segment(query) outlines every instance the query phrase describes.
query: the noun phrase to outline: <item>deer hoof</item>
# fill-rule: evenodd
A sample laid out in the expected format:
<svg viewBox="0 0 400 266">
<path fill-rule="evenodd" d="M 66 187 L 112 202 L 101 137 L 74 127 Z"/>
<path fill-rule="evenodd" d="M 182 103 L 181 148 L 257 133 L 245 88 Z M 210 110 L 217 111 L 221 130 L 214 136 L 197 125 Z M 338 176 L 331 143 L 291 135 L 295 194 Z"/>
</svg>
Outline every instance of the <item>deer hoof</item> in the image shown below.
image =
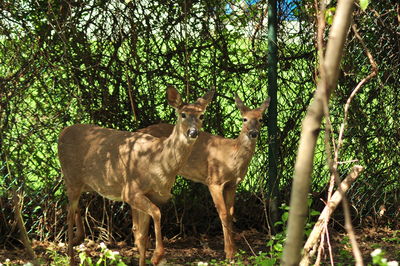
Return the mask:
<svg viewBox="0 0 400 266">
<path fill-rule="evenodd" d="M 233 251 L 226 252 L 226 259 L 231 262 L 232 261 L 234 261 L 236 252 L 236 250 L 231 250 Z"/>
<path fill-rule="evenodd" d="M 163 260 L 164 250 L 160 251 L 162 252 L 158 251 L 154 251 L 154 253 L 151 259 L 152 264 L 155 265 L 165 265 L 166 260 L 164 258 Z"/>
<path fill-rule="evenodd" d="M 158 262 L 157 266 L 167 266 L 168 264 L 166 259 L 164 258 L 163 258 Z"/>
</svg>

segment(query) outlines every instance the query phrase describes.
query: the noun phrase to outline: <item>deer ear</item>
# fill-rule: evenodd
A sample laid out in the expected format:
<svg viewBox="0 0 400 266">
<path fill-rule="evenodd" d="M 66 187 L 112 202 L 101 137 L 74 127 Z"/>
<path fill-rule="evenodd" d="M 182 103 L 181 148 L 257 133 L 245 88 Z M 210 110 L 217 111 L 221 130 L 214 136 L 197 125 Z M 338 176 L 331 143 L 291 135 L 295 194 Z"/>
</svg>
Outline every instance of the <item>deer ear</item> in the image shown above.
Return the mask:
<svg viewBox="0 0 400 266">
<path fill-rule="evenodd" d="M 203 106 L 204 107 L 206 107 L 212 100 L 215 92 L 215 88 L 214 87 L 210 89 L 203 97 L 199 98 L 198 98 L 196 102 Z"/>
<path fill-rule="evenodd" d="M 260 112 L 265 112 L 265 110 L 269 107 L 270 101 L 270 97 L 268 97 L 268 99 L 263 102 L 258 109 L 262 111 Z"/>
<path fill-rule="evenodd" d="M 251 110 L 246 106 L 245 106 L 243 102 L 236 93 L 235 95 L 235 102 L 237 107 L 241 113 L 242 115 L 245 112 Z"/>
<path fill-rule="evenodd" d="M 177 109 L 179 109 L 183 104 L 181 96 L 178 91 L 177 91 L 175 87 L 171 86 L 168 86 L 167 89 L 167 98 L 168 104 Z"/>
</svg>

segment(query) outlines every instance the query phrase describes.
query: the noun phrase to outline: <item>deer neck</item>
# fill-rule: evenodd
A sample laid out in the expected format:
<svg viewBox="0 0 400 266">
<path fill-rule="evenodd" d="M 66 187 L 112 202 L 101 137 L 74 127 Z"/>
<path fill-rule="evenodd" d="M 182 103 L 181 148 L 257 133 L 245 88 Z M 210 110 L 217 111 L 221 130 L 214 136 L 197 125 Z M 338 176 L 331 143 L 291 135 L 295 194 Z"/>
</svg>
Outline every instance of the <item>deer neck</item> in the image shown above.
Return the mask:
<svg viewBox="0 0 400 266">
<path fill-rule="evenodd" d="M 181 169 L 186 162 L 189 157 L 196 139 L 190 139 L 186 136 L 181 127 L 177 123 L 174 128 L 170 136 L 166 139 L 164 141 L 163 149 L 161 153 L 162 161 L 165 162 L 165 168 L 170 174 L 175 176 L 180 168 Z"/>
<path fill-rule="evenodd" d="M 256 144 L 256 139 L 250 139 L 247 133 L 242 130 L 239 136 L 235 139 L 236 149 L 236 153 L 237 153 L 235 157 L 239 159 L 239 162 L 242 162 L 243 165 L 248 165 L 248 164 L 252 157 L 254 153 Z"/>
</svg>

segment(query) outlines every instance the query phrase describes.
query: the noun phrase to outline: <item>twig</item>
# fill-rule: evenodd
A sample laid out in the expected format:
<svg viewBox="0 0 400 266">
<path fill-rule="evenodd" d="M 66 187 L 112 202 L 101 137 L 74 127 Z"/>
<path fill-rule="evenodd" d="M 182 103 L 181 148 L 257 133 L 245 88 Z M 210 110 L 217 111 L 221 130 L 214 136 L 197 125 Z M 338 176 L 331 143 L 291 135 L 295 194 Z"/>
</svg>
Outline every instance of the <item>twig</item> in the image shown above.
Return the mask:
<svg viewBox="0 0 400 266">
<path fill-rule="evenodd" d="M 332 249 L 330 242 L 329 235 L 328 235 L 329 233 L 327 229 L 326 231 L 327 236 L 328 234 L 327 240 L 329 253 L 331 265 L 334 265 L 334 263 Z"/>
<path fill-rule="evenodd" d="M 128 88 L 128 94 L 132 111 L 133 112 L 133 116 L 135 121 L 138 121 L 137 112 L 135 102 L 132 95 L 132 83 L 129 74 L 127 74 Z"/>
<path fill-rule="evenodd" d="M 366 46 L 360 35 L 359 35 L 355 24 L 352 24 L 352 29 L 356 37 L 360 42 L 368 57 L 372 68 L 372 72 L 366 77 L 360 81 L 352 92 L 349 98 L 348 98 L 344 108 L 344 119 L 340 129 L 339 134 L 337 145 L 337 148 L 335 152 L 335 163 L 338 163 L 339 152 L 340 148 L 343 143 L 343 135 L 346 124 L 347 124 L 348 112 L 350 105 L 351 101 L 352 101 L 356 94 L 364 84 L 372 78 L 377 75 L 378 70 L 377 65 L 371 54 L 369 50 Z"/>
<path fill-rule="evenodd" d="M 34 266 L 39 265 L 34 251 L 31 244 L 22 216 L 23 196 L 18 194 L 16 190 L 12 189 L 13 202 L 14 208 L 14 216 L 18 226 L 20 233 L 20 239 L 22 242 L 30 259 L 31 259 Z M 10 168 L 8 164 L 8 159 L 6 155 L 6 165 L 8 173 L 11 175 L 11 173 Z"/>
<path fill-rule="evenodd" d="M 247 239 L 244 235 L 245 234 L 241 234 L 241 236 L 245 241 L 251 252 L 252 252 L 253 256 L 257 256 L 257 255 L 254 250 L 251 246 Z"/>
<path fill-rule="evenodd" d="M 314 253 L 316 253 L 312 249 L 317 242 L 325 225 L 325 221 L 329 220 L 330 216 L 343 198 L 343 194 L 349 189 L 351 185 L 365 168 L 361 167 L 363 166 L 355 165 L 351 171 L 345 179 L 341 183 L 339 187 L 338 185 L 338 190 L 332 195 L 331 199 L 327 204 L 324 209 L 321 213 L 312 231 L 309 236 L 305 245 L 303 249 L 303 257 L 301 261 L 300 265 L 309 265 L 309 260 Z"/>
<path fill-rule="evenodd" d="M 348 118 L 348 113 L 351 102 L 357 93 L 363 85 L 377 74 L 377 65 L 361 37 L 358 33 L 355 25 L 353 23 L 352 29 L 356 37 L 360 42 L 364 49 L 370 61 L 372 68 L 372 72 L 362 80 L 359 83 L 352 92 L 347 101 L 344 108 L 344 117 L 340 129 L 336 147 L 334 146 L 334 158 L 332 163 L 330 152 L 329 136 L 325 136 L 325 144 L 328 163 L 331 170 L 331 174 L 330 183 L 328 191 L 328 202 L 330 201 L 333 189 L 334 183 L 340 184 L 340 181 L 338 171 L 338 165 L 345 162 L 339 162 L 339 154 L 343 141 L 343 137 Z M 345 216 L 345 227 L 351 241 L 352 246 L 357 265 L 363 265 L 361 253 L 359 250 L 358 246 L 352 226 L 350 216 L 350 212 L 347 199 L 346 199 L 344 194 L 342 194 L 343 200 L 342 202 Z M 319 262 L 325 238 L 323 236 L 326 232 L 330 214 L 326 214 L 328 218 L 323 222 L 325 223 L 320 232 L 321 240 L 316 265 Z M 324 113 L 326 120 L 326 135 L 329 135 L 331 131 L 328 129 L 332 129 L 329 117 L 329 111 L 327 101 L 324 101 Z M 341 189 L 339 185 L 338 190 L 341 194 Z M 322 70 L 321 75 L 325 74 Z M 331 264 L 333 260 L 331 256 Z M 335 144 L 334 140 L 332 144 Z"/>
<path fill-rule="evenodd" d="M 369 59 L 372 68 L 372 72 L 368 76 L 361 80 L 352 92 L 345 105 L 344 110 L 344 119 L 340 129 L 337 145 L 337 148 L 335 149 L 334 166 L 334 174 L 336 183 L 339 184 L 340 180 L 337 169 L 338 165 L 338 161 L 339 153 L 341 147 L 343 143 L 343 136 L 345 127 L 347 122 L 348 114 L 349 107 L 352 100 L 363 85 L 372 78 L 377 75 L 377 65 L 368 49 L 360 36 L 357 31 L 355 24 L 353 24 L 352 29 L 356 37 L 360 42 L 364 49 Z M 345 228 L 349 236 L 352 247 L 354 257 L 356 261 L 356 265 L 363 265 L 362 256 L 357 243 L 353 228 L 351 222 L 351 216 L 349 206 L 347 199 L 339 186 L 338 191 L 342 194 L 343 198 L 342 202 L 345 216 Z"/>
</svg>

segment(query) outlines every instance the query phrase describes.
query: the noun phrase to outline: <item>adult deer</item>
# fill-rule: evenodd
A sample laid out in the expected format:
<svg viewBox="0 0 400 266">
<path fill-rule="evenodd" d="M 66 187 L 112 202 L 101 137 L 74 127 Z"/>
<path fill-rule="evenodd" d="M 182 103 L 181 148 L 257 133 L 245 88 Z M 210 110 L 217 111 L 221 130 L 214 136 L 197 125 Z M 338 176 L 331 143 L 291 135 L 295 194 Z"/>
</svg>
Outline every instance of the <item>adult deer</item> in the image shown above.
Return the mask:
<svg viewBox="0 0 400 266">
<path fill-rule="evenodd" d="M 213 135 L 205 132 L 201 132 L 190 156 L 186 163 L 178 172 L 178 174 L 188 179 L 207 185 L 220 218 L 222 225 L 224 236 L 224 246 L 226 257 L 231 260 L 236 252 L 233 236 L 233 231 L 232 227 L 234 210 L 234 199 L 237 186 L 243 179 L 247 172 L 248 166 L 255 150 L 256 142 L 262 122 L 262 117 L 270 102 L 269 98 L 261 104 L 259 108 L 251 109 L 245 106 L 240 98 L 236 95 L 235 99 L 236 105 L 241 114 L 243 123 L 241 131 L 239 135 L 236 139 L 229 139 Z M 138 131 L 147 133 L 157 137 L 169 136 L 173 129 L 173 125 L 163 123 L 150 126 Z"/>
<path fill-rule="evenodd" d="M 186 162 L 198 137 L 199 131 L 202 125 L 203 113 L 213 97 L 214 90 L 210 90 L 207 94 L 192 104 L 183 103 L 180 95 L 176 89 L 168 86 L 167 93 L 168 103 L 175 108 L 178 118 L 175 126 L 170 127 L 172 132 L 167 138 L 159 138 L 144 133 L 119 131 L 91 125 L 78 124 L 66 128 L 61 132 L 58 143 L 58 151 L 69 201 L 68 219 L 68 253 L 71 258 L 71 263 L 74 264 L 74 253 L 73 246 L 81 242 L 84 237 L 84 232 L 80 212 L 78 207 L 80 194 L 87 191 L 94 191 L 111 200 L 123 201 L 131 205 L 135 241 L 140 255 L 139 264 L 145 266 L 145 256 L 150 217 L 154 220 L 156 246 L 151 260 L 154 265 L 158 264 L 164 255 L 160 223 L 161 215 L 159 205 L 165 203 L 171 196 L 170 191 L 174 183 L 178 171 Z M 75 238 L 73 230 L 75 223 L 77 228 Z"/>
</svg>

